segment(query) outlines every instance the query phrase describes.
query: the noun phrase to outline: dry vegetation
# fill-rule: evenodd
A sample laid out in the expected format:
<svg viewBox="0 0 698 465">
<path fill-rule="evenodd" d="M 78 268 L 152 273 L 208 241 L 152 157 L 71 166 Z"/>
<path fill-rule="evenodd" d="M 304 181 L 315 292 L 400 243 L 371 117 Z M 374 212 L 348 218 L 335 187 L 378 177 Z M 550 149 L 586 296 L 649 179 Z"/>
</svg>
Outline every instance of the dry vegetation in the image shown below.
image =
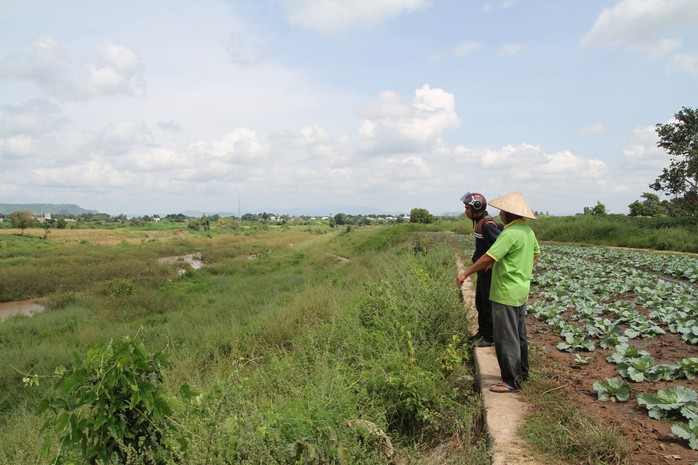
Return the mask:
<svg viewBox="0 0 698 465">
<path fill-rule="evenodd" d="M 53 229 L 49 230 L 37 229 L 26 229 L 23 233 L 24 237 L 45 238 L 52 242 L 63 244 L 71 244 L 80 243 L 85 241 L 97 245 L 114 245 L 125 241 L 131 243 L 138 243 L 150 240 L 157 240 L 168 239 L 176 237 L 188 237 L 191 233 L 184 231 L 140 231 L 118 230 L 96 229 Z M 3 234 L 13 234 L 18 235 L 22 234 L 20 229 L 3 230 Z"/>
</svg>

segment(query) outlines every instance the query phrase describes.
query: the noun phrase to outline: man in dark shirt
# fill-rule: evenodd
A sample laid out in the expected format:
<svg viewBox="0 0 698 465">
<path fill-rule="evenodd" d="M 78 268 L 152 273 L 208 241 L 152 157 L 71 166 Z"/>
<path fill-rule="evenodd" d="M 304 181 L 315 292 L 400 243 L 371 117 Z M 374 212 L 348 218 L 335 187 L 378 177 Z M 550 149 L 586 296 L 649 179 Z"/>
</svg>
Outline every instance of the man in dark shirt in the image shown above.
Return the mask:
<svg viewBox="0 0 698 465">
<path fill-rule="evenodd" d="M 468 192 L 460 200 L 464 203 L 466 216 L 472 220 L 475 240 L 475 248 L 472 258 L 473 264 L 484 255 L 495 241 L 501 230 L 498 224 L 488 215 L 486 198 L 481 194 Z M 494 345 L 492 317 L 491 302 L 489 298 L 492 275 L 492 268 L 477 272 L 475 303 L 478 316 L 478 330 L 472 339 L 478 339 L 478 347 L 490 347 Z"/>
</svg>

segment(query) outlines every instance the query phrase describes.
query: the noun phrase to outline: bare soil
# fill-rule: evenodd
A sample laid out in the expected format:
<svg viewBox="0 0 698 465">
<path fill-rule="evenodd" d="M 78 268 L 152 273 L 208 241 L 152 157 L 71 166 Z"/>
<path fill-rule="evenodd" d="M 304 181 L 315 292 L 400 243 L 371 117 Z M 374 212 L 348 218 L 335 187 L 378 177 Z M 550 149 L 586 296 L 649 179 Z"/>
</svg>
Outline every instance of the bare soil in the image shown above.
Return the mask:
<svg viewBox="0 0 698 465">
<path fill-rule="evenodd" d="M 578 368 L 574 363 L 575 355 L 559 351 L 556 347 L 562 338 L 552 332 L 544 332 L 548 329 L 546 324 L 531 318 L 527 321 L 529 343 L 544 349 L 546 362 L 545 371 L 552 370 L 560 386 L 570 395 L 578 409 L 590 417 L 596 419 L 606 426 L 612 427 L 632 441 L 634 445 L 632 455 L 627 463 L 641 465 L 674 464 L 698 464 L 698 452 L 689 448 L 687 442 L 674 436 L 669 429 L 676 422 L 654 420 L 648 416 L 646 410 L 637 404 L 637 395 L 679 385 L 698 391 L 698 379 L 654 383 L 650 382 L 630 383 L 633 393 L 629 401 L 624 403 L 604 402 L 598 400 L 592 386 L 595 381 L 609 378 L 620 377 L 616 365 L 606 361 L 606 357 L 610 354 L 610 350 L 600 349 L 579 355 L 592 357 L 590 364 Z M 631 343 L 648 352 L 655 358 L 655 364 L 672 363 L 687 357 L 698 357 L 698 347 L 690 345 L 664 328 L 668 334 L 645 339 L 633 339 Z"/>
</svg>

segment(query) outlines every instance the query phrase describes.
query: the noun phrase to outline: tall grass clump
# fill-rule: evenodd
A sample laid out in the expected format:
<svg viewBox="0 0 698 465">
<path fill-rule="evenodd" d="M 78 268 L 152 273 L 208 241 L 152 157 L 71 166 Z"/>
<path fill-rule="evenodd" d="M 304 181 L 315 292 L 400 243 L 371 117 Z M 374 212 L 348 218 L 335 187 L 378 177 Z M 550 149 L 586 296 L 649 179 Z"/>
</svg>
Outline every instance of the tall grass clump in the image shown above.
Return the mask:
<svg viewBox="0 0 698 465">
<path fill-rule="evenodd" d="M 543 359 L 539 349 L 532 347 L 532 365 L 544 368 L 535 371 L 527 384 L 526 399 L 533 407 L 525 419 L 519 432 L 532 447 L 550 460 L 557 463 L 590 463 L 602 465 L 621 465 L 626 463 L 632 449 L 632 445 L 619 430 L 606 427 L 596 420 L 585 415 L 574 407 L 572 400 L 564 390 L 557 389 L 554 370 L 547 370 L 541 363 Z"/>
</svg>

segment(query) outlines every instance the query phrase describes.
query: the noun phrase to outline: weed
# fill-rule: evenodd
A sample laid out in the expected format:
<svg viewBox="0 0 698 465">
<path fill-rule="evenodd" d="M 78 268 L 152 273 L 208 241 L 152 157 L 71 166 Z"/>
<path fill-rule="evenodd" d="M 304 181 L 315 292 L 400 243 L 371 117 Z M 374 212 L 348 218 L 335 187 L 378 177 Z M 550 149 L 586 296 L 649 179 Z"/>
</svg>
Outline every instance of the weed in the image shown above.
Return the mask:
<svg viewBox="0 0 698 465">
<path fill-rule="evenodd" d="M 566 463 L 589 463 L 615 465 L 625 464 L 632 448 L 628 440 L 618 431 L 613 428 L 608 428 L 578 411 L 574 406 L 570 397 L 563 390 L 555 389 L 558 383 L 549 376 L 556 371 L 551 369 L 550 372 L 534 372 L 526 387 L 526 401 L 534 405 L 532 411 L 526 418 L 524 424 L 519 432 L 534 449 L 550 457 L 554 460 Z M 542 366 L 534 360 L 543 358 L 539 348 L 530 352 L 533 366 Z"/>
</svg>

